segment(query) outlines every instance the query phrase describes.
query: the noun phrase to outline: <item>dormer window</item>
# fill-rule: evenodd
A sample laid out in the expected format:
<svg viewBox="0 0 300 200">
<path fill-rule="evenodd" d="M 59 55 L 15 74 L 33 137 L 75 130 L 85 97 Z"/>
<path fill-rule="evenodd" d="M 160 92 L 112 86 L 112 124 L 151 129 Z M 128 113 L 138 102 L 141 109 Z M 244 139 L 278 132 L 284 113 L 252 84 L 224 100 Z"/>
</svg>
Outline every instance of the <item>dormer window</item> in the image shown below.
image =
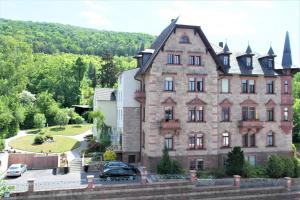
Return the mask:
<svg viewBox="0 0 300 200">
<path fill-rule="evenodd" d="M 189 37 L 187 35 L 183 35 L 182 37 L 181 35 L 180 42 L 181 43 L 190 43 Z"/>
<path fill-rule="evenodd" d="M 273 68 L 273 60 L 274 59 L 270 58 L 268 60 L 268 68 Z"/>
<path fill-rule="evenodd" d="M 246 65 L 247 67 L 251 67 L 252 58 L 250 57 L 246 57 Z"/>
<path fill-rule="evenodd" d="M 227 66 L 229 65 L 229 57 L 228 56 L 224 56 L 223 63 L 226 67 Z"/>
</svg>

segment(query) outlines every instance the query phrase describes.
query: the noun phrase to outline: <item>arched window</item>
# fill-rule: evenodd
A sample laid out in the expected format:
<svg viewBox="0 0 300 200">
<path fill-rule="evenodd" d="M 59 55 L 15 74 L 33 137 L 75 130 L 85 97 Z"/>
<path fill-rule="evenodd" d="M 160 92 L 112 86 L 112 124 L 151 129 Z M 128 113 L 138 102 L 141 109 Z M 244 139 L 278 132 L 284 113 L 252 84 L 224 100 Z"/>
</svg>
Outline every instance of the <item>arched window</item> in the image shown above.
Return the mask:
<svg viewBox="0 0 300 200">
<path fill-rule="evenodd" d="M 182 35 L 180 39 L 180 43 L 190 43 L 189 37 L 186 35 Z"/>
</svg>

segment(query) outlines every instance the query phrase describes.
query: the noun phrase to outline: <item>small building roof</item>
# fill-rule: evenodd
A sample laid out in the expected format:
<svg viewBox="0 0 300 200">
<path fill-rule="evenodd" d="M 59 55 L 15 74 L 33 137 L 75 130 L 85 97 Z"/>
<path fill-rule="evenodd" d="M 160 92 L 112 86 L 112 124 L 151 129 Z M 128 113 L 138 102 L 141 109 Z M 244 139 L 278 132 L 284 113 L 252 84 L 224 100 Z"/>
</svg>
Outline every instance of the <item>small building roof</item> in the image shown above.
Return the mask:
<svg viewBox="0 0 300 200">
<path fill-rule="evenodd" d="M 106 101 L 114 101 L 116 100 L 116 96 L 115 93 L 116 89 L 112 88 L 96 88 L 95 91 L 94 95 L 95 99 L 95 100 Z"/>
</svg>

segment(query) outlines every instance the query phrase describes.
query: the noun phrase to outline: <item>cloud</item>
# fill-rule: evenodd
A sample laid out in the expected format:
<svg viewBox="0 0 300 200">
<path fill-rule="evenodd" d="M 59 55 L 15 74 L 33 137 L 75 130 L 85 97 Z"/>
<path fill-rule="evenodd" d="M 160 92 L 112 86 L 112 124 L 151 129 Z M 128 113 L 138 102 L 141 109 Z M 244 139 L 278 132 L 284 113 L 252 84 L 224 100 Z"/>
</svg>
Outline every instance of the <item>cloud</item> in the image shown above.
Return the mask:
<svg viewBox="0 0 300 200">
<path fill-rule="evenodd" d="M 207 2 L 193 2 L 197 4 L 192 4 L 191 2 L 175 1 L 170 7 L 162 9 L 158 11 L 159 16 L 164 19 L 170 19 L 175 17 L 180 16 L 179 23 L 194 25 L 199 25 L 204 28 L 207 33 L 211 35 L 220 35 L 220 30 L 224 36 L 241 36 L 245 34 L 256 35 L 256 29 L 248 23 L 251 17 L 245 10 L 233 10 L 234 7 L 230 3 L 226 3 L 218 4 L 221 3 L 217 1 Z"/>
<path fill-rule="evenodd" d="M 85 0 L 84 2 L 83 0 L 84 6 L 84 10 L 79 14 L 82 16 L 86 19 L 87 23 L 98 28 L 103 28 L 103 26 L 107 26 L 111 25 L 111 24 L 110 20 L 105 16 L 109 11 L 110 9 L 111 8 L 103 4 L 103 2 L 89 0 Z"/>
</svg>

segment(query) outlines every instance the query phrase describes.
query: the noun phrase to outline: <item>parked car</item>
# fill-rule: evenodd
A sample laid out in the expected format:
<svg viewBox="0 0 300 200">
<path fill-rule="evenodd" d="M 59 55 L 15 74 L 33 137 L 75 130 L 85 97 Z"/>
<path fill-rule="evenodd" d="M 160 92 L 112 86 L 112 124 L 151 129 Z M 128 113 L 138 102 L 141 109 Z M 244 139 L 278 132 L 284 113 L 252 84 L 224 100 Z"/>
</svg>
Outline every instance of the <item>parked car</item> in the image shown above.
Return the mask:
<svg viewBox="0 0 300 200">
<path fill-rule="evenodd" d="M 104 169 L 118 168 L 129 169 L 134 170 L 132 171 L 137 172 L 137 170 L 133 165 L 129 165 L 129 164 L 119 161 L 108 161 L 110 162 L 106 162 L 104 165 Z"/>
<path fill-rule="evenodd" d="M 102 171 L 104 172 L 100 172 L 100 178 L 104 178 L 117 177 L 135 177 L 136 175 L 136 174 L 132 169 L 120 168 L 115 167 L 113 168 L 107 168 Z"/>
<path fill-rule="evenodd" d="M 6 173 L 6 176 L 9 177 L 16 176 L 20 176 L 25 172 L 27 171 L 27 166 L 24 164 L 12 164 L 8 169 Z"/>
</svg>

